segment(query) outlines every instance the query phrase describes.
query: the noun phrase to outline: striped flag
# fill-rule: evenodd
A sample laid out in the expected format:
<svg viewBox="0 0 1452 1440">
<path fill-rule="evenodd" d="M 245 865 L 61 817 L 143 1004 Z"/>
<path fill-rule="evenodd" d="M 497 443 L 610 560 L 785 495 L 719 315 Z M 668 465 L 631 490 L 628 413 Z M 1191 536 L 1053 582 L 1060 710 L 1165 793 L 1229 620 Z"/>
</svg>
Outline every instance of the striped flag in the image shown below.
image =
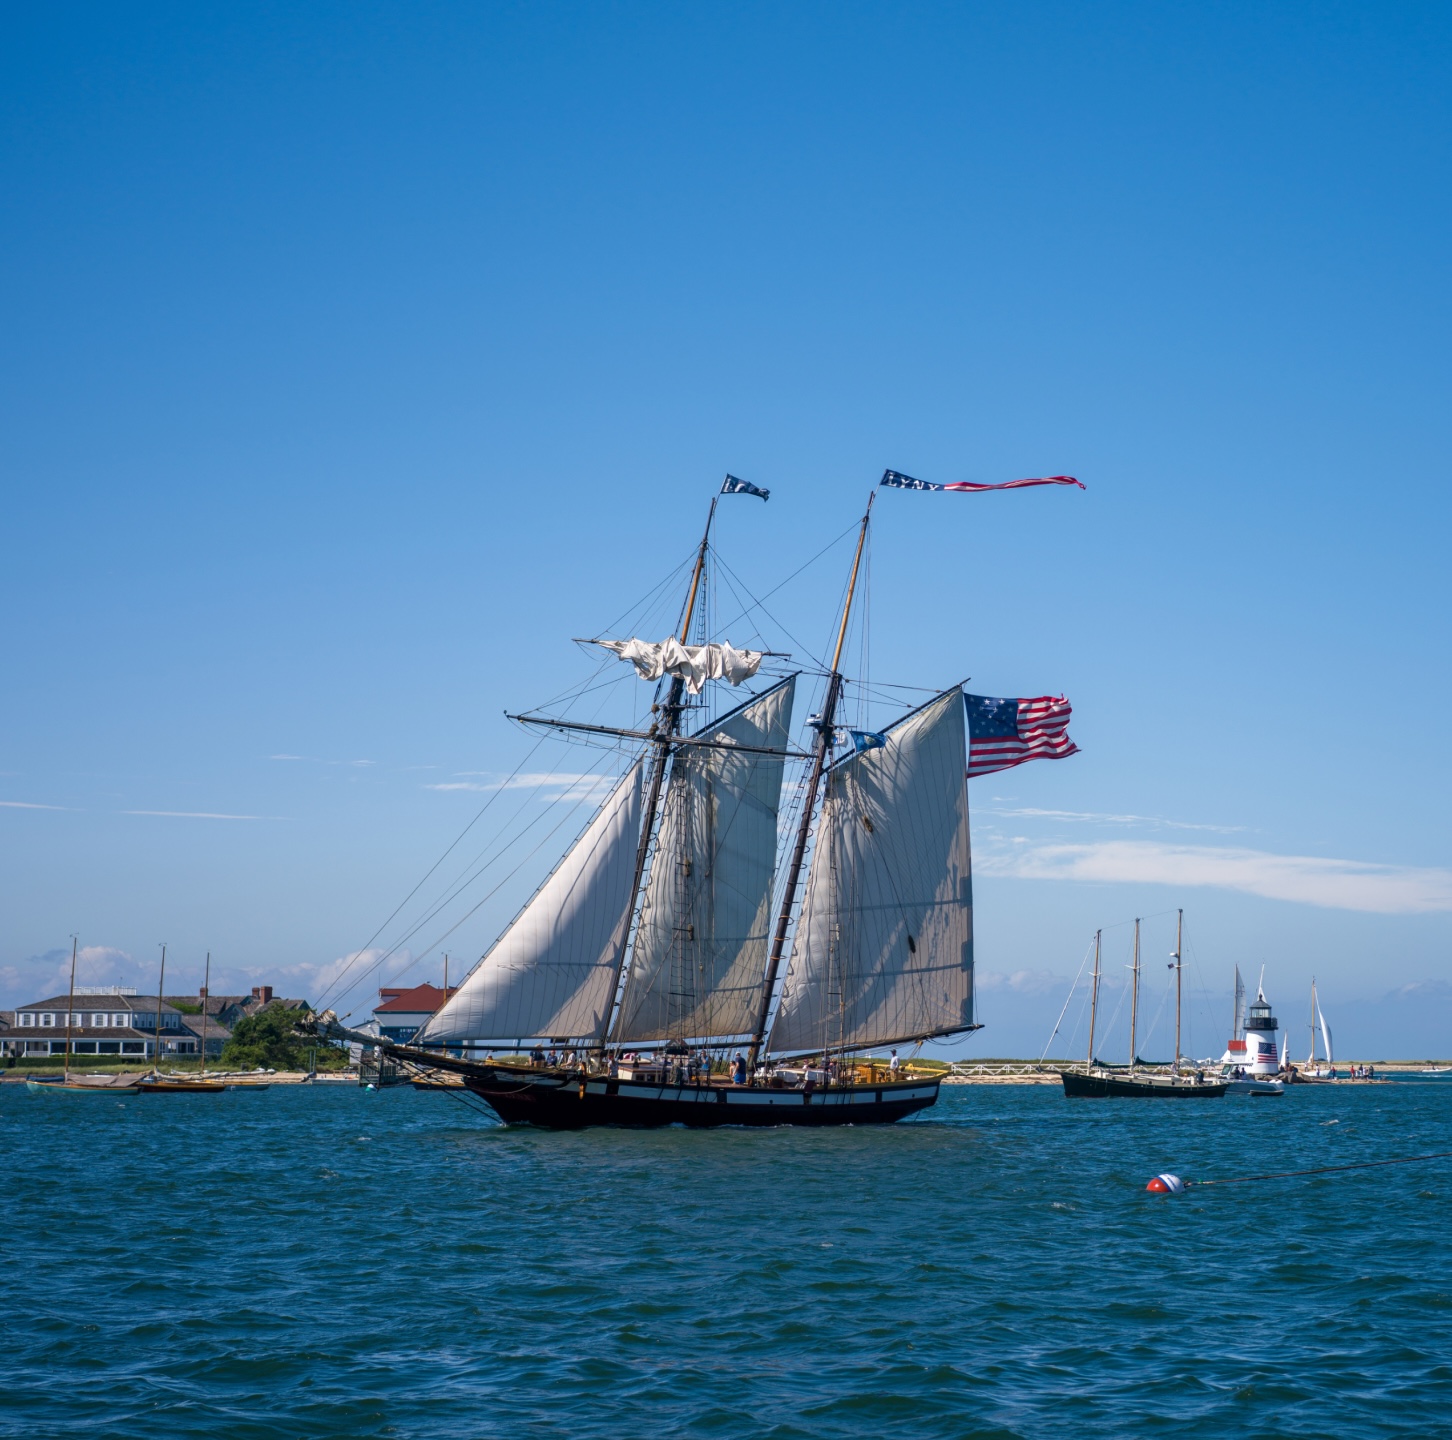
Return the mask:
<svg viewBox="0 0 1452 1440">
<path fill-rule="evenodd" d="M 1079 751 L 1066 732 L 1072 709 L 1065 697 L 991 698 L 964 694 L 970 742 L 969 777 L 1006 769 L 1039 758 L 1063 758 Z"/>
<path fill-rule="evenodd" d="M 1063 475 L 1021 479 L 993 484 L 962 482 L 940 484 L 925 482 L 889 469 L 885 472 L 879 485 L 910 490 L 953 492 L 980 492 L 1012 489 L 1048 485 L 1072 485 L 1082 489 L 1086 488 L 1083 483 L 1071 476 Z"/>
</svg>

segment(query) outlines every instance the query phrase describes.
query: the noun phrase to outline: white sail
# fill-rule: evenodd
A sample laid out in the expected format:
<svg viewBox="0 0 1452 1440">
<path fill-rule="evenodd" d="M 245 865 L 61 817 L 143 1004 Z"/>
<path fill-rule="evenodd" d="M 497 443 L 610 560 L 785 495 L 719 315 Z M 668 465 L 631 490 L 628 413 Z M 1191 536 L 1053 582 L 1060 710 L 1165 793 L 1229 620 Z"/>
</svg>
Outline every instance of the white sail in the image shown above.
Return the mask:
<svg viewBox="0 0 1452 1440">
<path fill-rule="evenodd" d="M 768 941 L 783 759 L 757 750 L 786 750 L 795 684 L 793 676 L 701 732 L 700 739 L 754 748 L 740 753 L 706 746 L 686 747 L 676 753 L 615 1037 L 621 1043 L 646 1043 L 671 1038 L 698 1040 L 746 1035 L 755 1023 Z"/>
<path fill-rule="evenodd" d="M 1233 1040 L 1244 1040 L 1245 1000 L 1245 989 L 1237 964 L 1235 970 L 1233 1030 L 1232 1035 Z"/>
<path fill-rule="evenodd" d="M 886 731 L 884 744 L 847 758 L 830 771 L 806 893 L 769 1048 L 778 1053 L 870 1046 L 955 1031 L 973 1023 L 973 950 L 965 711 L 960 692 L 954 688 Z"/>
<path fill-rule="evenodd" d="M 1316 1006 L 1316 1013 L 1326 1054 L 1327 1066 L 1334 1065 L 1334 1057 L 1331 1032 L 1317 999 Z"/>
<path fill-rule="evenodd" d="M 626 641 L 596 641 L 600 645 L 633 664 L 640 679 L 655 681 L 665 674 L 684 679 L 688 690 L 693 696 L 700 693 L 707 679 L 724 680 L 736 687 L 756 674 L 764 657 L 762 652 L 736 649 L 728 643 L 687 646 L 672 637 L 658 643 L 633 638 Z"/>
<path fill-rule="evenodd" d="M 417 1037 L 420 1042 L 513 1042 L 536 1038 L 583 1039 L 600 1036 L 608 1019 L 620 951 L 623 946 L 640 835 L 644 761 L 637 761 L 598 811 L 588 827 L 536 894 Z"/>
</svg>

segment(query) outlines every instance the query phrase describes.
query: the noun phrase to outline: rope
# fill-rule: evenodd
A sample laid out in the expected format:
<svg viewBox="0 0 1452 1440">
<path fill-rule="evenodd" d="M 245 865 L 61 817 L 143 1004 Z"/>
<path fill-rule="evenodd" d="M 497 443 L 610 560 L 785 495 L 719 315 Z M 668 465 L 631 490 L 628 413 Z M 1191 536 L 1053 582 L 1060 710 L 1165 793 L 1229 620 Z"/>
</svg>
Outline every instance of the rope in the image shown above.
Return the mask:
<svg viewBox="0 0 1452 1440">
<path fill-rule="evenodd" d="M 1198 1187 L 1262 1181 L 1273 1179 L 1323 1174 L 1424 1162 L 1440 1158 L 1452 1158 L 1452 1151 L 1371 1162 L 1363 1162 L 1246 1177 L 1239 1177 L 1217 1180 L 1187 1182 Z"/>
</svg>

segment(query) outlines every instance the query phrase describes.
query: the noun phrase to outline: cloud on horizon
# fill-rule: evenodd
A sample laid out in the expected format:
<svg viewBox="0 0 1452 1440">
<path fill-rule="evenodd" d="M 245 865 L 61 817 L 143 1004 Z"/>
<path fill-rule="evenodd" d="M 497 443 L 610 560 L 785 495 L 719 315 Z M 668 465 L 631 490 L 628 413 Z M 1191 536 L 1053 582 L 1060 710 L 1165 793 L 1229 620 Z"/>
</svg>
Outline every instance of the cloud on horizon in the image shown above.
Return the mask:
<svg viewBox="0 0 1452 1440">
<path fill-rule="evenodd" d="M 1333 909 L 1386 914 L 1420 914 L 1452 911 L 1452 870 L 1404 867 L 1322 857 L 1288 856 L 1244 848 L 1198 846 L 1124 840 L 1081 844 L 1016 842 L 1014 849 L 984 855 L 977 866 L 984 873 L 1027 879 L 1221 888 L 1288 902 Z"/>
</svg>

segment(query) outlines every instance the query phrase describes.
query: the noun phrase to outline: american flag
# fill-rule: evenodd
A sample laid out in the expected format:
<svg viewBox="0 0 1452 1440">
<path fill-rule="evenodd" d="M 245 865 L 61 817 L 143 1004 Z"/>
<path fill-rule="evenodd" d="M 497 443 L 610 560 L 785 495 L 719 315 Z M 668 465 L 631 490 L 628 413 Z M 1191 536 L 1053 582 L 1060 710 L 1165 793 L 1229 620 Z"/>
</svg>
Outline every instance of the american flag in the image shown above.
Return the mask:
<svg viewBox="0 0 1452 1440">
<path fill-rule="evenodd" d="M 1079 751 L 1066 732 L 1072 709 L 1065 697 L 993 698 L 964 694 L 970 739 L 969 776 L 986 774 L 1040 758 L 1063 758 Z"/>
<path fill-rule="evenodd" d="M 910 490 L 953 492 L 982 492 L 1048 485 L 1072 485 L 1082 489 L 1087 488 L 1075 477 L 1064 475 L 1021 479 L 993 484 L 969 482 L 935 483 L 922 481 L 888 468 L 884 473 L 879 485 Z"/>
</svg>

